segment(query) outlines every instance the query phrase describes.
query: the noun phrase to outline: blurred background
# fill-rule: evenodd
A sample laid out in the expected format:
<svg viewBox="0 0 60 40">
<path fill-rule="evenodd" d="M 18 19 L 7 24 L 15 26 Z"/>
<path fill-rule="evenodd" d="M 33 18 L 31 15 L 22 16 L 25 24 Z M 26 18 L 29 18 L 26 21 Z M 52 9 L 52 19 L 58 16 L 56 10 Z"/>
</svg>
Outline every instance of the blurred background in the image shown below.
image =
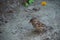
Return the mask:
<svg viewBox="0 0 60 40">
<path fill-rule="evenodd" d="M 22 4 L 22 0 L 0 0 L 0 40 L 60 40 L 60 0 L 34 0 L 34 3 L 33 3 L 27 7 L 23 6 Z M 32 17 L 36 17 L 42 22 L 48 26 L 54 27 L 50 29 L 47 31 L 47 32 L 42 35 L 43 34 L 39 35 L 35 34 L 32 32 L 34 28 L 33 27 L 31 24 L 30 22 L 29 24 L 29 22 Z M 45 6 L 41 6 L 41 2 L 44 1 L 48 2 L 47 3 L 47 5 Z M 31 9 L 36 8 L 40 10 L 35 11 Z"/>
</svg>

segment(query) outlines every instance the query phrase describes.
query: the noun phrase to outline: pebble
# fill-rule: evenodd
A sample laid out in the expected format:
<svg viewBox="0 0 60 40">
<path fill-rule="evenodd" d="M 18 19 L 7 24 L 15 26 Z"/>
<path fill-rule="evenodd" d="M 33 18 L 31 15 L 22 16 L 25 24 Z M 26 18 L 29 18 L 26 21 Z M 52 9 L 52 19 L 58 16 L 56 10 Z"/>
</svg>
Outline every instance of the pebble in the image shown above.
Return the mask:
<svg viewBox="0 0 60 40">
<path fill-rule="evenodd" d="M 39 8 L 34 8 L 31 10 L 38 11 L 41 9 Z"/>
<path fill-rule="evenodd" d="M 16 11 L 12 10 L 9 10 L 8 13 L 14 13 Z"/>
<path fill-rule="evenodd" d="M 0 33 L 2 33 L 1 30 Z"/>
<path fill-rule="evenodd" d="M 8 21 L 5 21 L 5 23 L 8 23 Z"/>
<path fill-rule="evenodd" d="M 49 38 L 45 38 L 44 40 L 51 40 Z"/>
</svg>

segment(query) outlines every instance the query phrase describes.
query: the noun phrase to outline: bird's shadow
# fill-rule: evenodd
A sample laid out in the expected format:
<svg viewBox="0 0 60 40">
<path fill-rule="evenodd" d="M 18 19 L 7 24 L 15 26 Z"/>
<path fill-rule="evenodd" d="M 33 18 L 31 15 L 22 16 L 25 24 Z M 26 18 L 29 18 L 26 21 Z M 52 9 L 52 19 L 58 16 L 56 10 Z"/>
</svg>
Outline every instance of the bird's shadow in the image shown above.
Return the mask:
<svg viewBox="0 0 60 40">
<path fill-rule="evenodd" d="M 27 33 L 26 35 L 30 37 L 35 36 L 33 37 L 38 36 L 40 35 L 41 37 L 44 33 L 44 30 L 43 32 L 39 32 L 39 31 L 34 30 L 32 31 Z"/>
<path fill-rule="evenodd" d="M 34 30 L 31 31 L 27 33 L 26 32 L 27 36 L 31 37 L 29 36 L 39 36 L 40 35 L 41 36 L 49 30 L 52 31 L 53 27 L 49 26 L 51 27 L 49 27 L 45 30 L 44 30 L 41 32 Z"/>
</svg>

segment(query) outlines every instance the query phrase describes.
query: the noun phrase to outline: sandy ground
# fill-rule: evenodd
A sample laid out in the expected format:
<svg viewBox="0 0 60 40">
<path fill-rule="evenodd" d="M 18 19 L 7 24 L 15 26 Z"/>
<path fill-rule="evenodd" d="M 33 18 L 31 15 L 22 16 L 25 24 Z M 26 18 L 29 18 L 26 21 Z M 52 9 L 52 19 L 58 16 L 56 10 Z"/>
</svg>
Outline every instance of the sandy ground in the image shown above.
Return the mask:
<svg viewBox="0 0 60 40">
<path fill-rule="evenodd" d="M 35 0 L 35 2 L 31 5 L 28 6 L 30 7 L 23 7 L 21 4 L 19 8 L 15 8 L 20 10 L 18 10 L 18 11 L 13 14 L 12 13 L 10 14 L 4 14 L 7 15 L 7 19 L 5 20 L 8 20 L 8 23 L 5 23 L 5 25 L 0 26 L 0 31 L 1 29 L 2 33 L 0 33 L 0 40 L 60 40 L 60 6 L 59 2 L 60 2 L 59 0 L 52 0 L 54 1 L 50 0 L 47 0 L 47 5 L 45 6 L 41 6 L 40 3 L 44 0 Z M 30 22 L 29 24 L 29 22 L 32 17 L 37 17 L 38 19 L 49 27 L 50 26 L 54 28 L 52 30 L 48 30 L 48 31 L 42 34 L 35 34 L 32 32 L 34 28 L 33 27 L 31 24 Z M 40 8 L 40 10 L 38 11 L 33 11 L 32 8 Z M 27 12 L 26 13 L 26 11 L 27 11 Z"/>
</svg>

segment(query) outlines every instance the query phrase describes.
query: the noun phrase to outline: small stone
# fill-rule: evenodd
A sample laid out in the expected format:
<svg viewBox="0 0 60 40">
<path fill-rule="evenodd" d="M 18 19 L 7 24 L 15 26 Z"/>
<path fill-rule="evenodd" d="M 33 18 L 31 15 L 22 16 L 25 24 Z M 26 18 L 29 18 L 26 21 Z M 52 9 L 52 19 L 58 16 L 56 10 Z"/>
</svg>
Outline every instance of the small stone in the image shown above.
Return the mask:
<svg viewBox="0 0 60 40">
<path fill-rule="evenodd" d="M 12 10 L 9 10 L 8 13 L 14 13 L 16 11 Z"/>
<path fill-rule="evenodd" d="M 1 30 L 0 33 L 2 33 Z"/>
<path fill-rule="evenodd" d="M 59 32 L 54 32 L 54 35 L 57 35 L 58 33 Z"/>
<path fill-rule="evenodd" d="M 23 27 L 20 28 L 23 29 Z"/>
<path fill-rule="evenodd" d="M 39 8 L 34 8 L 31 10 L 38 11 L 41 9 Z"/>
<path fill-rule="evenodd" d="M 45 38 L 44 40 L 51 40 L 49 38 Z"/>
<path fill-rule="evenodd" d="M 8 21 L 5 21 L 6 24 Z"/>
<path fill-rule="evenodd" d="M 52 30 L 53 28 L 54 27 L 50 27 L 49 30 Z"/>
<path fill-rule="evenodd" d="M 27 12 L 29 11 L 25 10 L 23 11 Z"/>
<path fill-rule="evenodd" d="M 3 18 L 0 18 L 0 21 L 3 22 Z"/>
</svg>

